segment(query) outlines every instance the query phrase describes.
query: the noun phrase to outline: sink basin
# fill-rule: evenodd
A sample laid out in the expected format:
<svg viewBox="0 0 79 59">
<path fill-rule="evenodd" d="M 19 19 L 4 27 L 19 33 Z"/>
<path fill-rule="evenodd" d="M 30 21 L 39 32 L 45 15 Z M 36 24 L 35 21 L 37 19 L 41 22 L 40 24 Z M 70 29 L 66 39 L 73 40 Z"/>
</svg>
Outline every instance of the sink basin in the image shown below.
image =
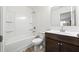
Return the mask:
<svg viewBox="0 0 79 59">
<path fill-rule="evenodd" d="M 77 36 L 78 32 L 74 32 L 70 31 L 61 32 L 58 30 L 49 30 L 51 31 L 47 31 L 45 32 L 52 33 L 63 35 L 76 37 L 79 37 Z"/>
</svg>

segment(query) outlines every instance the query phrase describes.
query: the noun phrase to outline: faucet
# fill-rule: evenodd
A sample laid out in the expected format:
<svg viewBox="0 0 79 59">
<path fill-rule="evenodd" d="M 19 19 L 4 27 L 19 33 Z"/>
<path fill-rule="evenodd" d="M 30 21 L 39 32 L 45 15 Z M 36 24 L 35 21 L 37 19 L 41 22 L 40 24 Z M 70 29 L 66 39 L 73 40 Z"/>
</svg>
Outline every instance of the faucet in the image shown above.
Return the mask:
<svg viewBox="0 0 79 59">
<path fill-rule="evenodd" d="M 65 32 L 64 27 L 64 23 L 66 23 L 66 21 L 61 21 L 63 22 L 60 22 L 61 27 L 60 32 Z"/>
<path fill-rule="evenodd" d="M 64 26 L 61 26 L 60 32 L 65 32 Z"/>
</svg>

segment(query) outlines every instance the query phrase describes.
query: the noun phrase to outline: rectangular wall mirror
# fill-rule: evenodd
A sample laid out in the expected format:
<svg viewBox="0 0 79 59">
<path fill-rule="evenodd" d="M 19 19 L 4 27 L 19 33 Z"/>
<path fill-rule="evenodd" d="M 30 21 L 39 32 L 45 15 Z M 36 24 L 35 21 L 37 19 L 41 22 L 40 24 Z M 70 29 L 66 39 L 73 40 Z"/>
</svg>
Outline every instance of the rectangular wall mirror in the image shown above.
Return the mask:
<svg viewBox="0 0 79 59">
<path fill-rule="evenodd" d="M 71 26 L 71 12 L 64 12 L 66 13 L 61 13 L 60 16 L 60 26 Z"/>
<path fill-rule="evenodd" d="M 76 11 L 74 6 L 54 6 L 56 7 L 52 7 L 51 10 L 51 22 L 52 26 L 76 26 L 76 14 L 75 13 Z"/>
</svg>

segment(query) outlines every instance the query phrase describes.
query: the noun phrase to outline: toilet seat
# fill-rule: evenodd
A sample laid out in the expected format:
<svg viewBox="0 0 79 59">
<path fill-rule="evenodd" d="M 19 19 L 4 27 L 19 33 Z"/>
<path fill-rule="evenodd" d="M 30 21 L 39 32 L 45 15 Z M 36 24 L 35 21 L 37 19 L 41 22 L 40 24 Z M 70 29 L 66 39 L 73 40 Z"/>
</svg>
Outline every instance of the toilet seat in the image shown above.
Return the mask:
<svg viewBox="0 0 79 59">
<path fill-rule="evenodd" d="M 34 45 L 38 45 L 42 43 L 41 42 L 44 40 L 40 38 L 36 38 L 32 40 L 32 41 Z"/>
</svg>

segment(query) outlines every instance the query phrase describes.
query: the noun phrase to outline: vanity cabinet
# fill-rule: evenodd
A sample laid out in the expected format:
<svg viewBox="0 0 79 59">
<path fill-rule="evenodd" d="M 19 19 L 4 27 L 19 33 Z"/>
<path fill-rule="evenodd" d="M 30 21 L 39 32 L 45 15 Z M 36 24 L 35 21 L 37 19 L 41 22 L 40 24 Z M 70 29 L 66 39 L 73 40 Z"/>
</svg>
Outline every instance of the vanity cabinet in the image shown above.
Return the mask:
<svg viewBox="0 0 79 59">
<path fill-rule="evenodd" d="M 47 44 L 46 49 L 47 52 L 52 52 L 50 51 L 55 52 L 57 51 L 58 53 L 59 49 L 59 44 L 58 46 L 59 42 L 48 38 L 46 38 L 46 46 Z"/>
<path fill-rule="evenodd" d="M 46 52 L 79 52 L 79 39 L 75 37 L 71 37 L 62 35 L 55 34 L 51 33 L 53 34 L 49 33 L 45 33 L 46 47 Z"/>
<path fill-rule="evenodd" d="M 69 44 L 65 43 L 62 43 L 61 50 L 61 52 L 79 52 L 79 47 Z"/>
</svg>

